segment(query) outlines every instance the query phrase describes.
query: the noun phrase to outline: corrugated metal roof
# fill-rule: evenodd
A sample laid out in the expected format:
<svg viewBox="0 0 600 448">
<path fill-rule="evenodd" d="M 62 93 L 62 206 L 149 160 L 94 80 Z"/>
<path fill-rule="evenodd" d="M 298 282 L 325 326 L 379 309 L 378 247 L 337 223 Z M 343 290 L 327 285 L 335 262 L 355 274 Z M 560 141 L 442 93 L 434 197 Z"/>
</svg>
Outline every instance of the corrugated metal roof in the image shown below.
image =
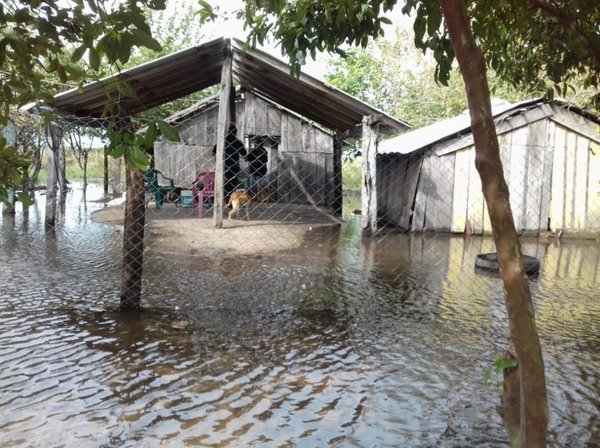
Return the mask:
<svg viewBox="0 0 600 448">
<path fill-rule="evenodd" d="M 466 111 L 459 115 L 400 135 L 396 137 L 381 141 L 378 146 L 378 154 L 406 154 L 433 147 L 437 155 L 443 155 L 472 144 L 470 112 Z M 553 114 L 552 110 L 543 99 L 537 98 L 513 104 L 500 100 L 492 104 L 492 113 L 494 117 L 498 132 L 505 132 L 509 129 L 518 126 L 527 125 L 526 121 L 516 119 L 516 114 L 523 114 L 525 120 L 535 121 Z M 553 104 L 572 111 L 600 124 L 600 118 L 572 104 L 559 100 L 553 100 Z M 504 121 L 510 118 L 514 121 L 507 126 L 502 126 Z"/>
<path fill-rule="evenodd" d="M 233 78 L 246 90 L 260 94 L 289 109 L 329 129 L 354 135 L 360 135 L 363 115 L 379 115 L 383 133 L 408 129 L 407 123 L 386 114 L 349 95 L 310 76 L 302 74 L 296 79 L 290 76 L 290 66 L 260 50 L 244 50 L 242 41 L 220 38 L 158 59 L 97 82 L 86 85 L 81 93 L 76 89 L 56 95 L 53 106 L 61 113 L 81 117 L 102 117 L 107 99 L 106 86 L 116 79 L 125 80 L 135 91 L 138 97 L 121 99 L 119 103 L 120 115 L 132 115 L 220 83 L 222 65 L 227 52 L 233 52 Z"/>
<path fill-rule="evenodd" d="M 221 38 L 155 60 L 124 71 L 118 74 L 84 86 L 81 92 L 76 88 L 55 96 L 53 105 L 60 113 L 82 117 L 102 117 L 108 99 L 107 94 L 107 85 L 118 79 L 126 82 L 136 91 L 136 98 L 122 98 L 119 103 L 120 114 L 124 116 L 135 114 L 204 89 L 220 82 L 222 64 L 224 59 L 226 44 L 225 40 Z"/>
<path fill-rule="evenodd" d="M 381 141 L 378 146 L 378 154 L 389 154 L 393 153 L 406 154 L 411 153 L 432 145 L 446 139 L 471 132 L 471 120 L 468 110 L 459 115 L 448 119 L 439 121 L 435 123 L 400 135 L 396 137 Z M 530 100 L 516 104 L 512 104 L 501 100 L 492 104 L 492 113 L 495 118 L 506 112 L 520 108 L 530 104 L 535 104 L 541 100 Z"/>
</svg>

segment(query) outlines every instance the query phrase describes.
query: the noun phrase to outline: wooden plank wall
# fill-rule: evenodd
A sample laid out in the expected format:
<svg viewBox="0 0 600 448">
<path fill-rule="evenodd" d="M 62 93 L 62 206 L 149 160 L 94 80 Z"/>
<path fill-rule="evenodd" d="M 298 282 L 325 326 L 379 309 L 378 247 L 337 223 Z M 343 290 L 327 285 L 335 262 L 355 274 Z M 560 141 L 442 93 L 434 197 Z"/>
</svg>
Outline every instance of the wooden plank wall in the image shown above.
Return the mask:
<svg viewBox="0 0 600 448">
<path fill-rule="evenodd" d="M 407 156 L 403 155 L 389 155 L 387 156 L 379 156 L 377 160 L 378 181 L 377 187 L 378 191 L 378 215 L 384 224 L 396 226 L 404 230 L 411 230 L 412 210 L 419 178 L 422 159 L 420 155 Z"/>
<path fill-rule="evenodd" d="M 553 162 L 555 143 L 555 137 L 554 122 L 551 120 L 545 120 L 546 126 L 545 132 L 546 132 L 544 157 L 543 158 L 543 170 L 542 175 L 543 179 L 541 193 L 540 218 L 538 227 L 541 231 L 548 230 L 550 219 L 550 207 L 552 188 L 552 176 Z"/>
<path fill-rule="evenodd" d="M 600 229 L 600 174 L 599 145 L 585 136 L 565 127 L 558 123 L 551 123 L 555 142 L 552 170 L 552 180 L 550 210 L 550 224 L 553 231 L 563 230 L 570 231 L 596 231 Z"/>
<path fill-rule="evenodd" d="M 238 129 L 238 137 L 250 135 L 270 136 L 280 140 L 277 154 L 271 154 L 269 168 L 273 186 L 277 190 L 271 192 L 271 198 L 287 202 L 308 203 L 314 202 L 319 205 L 333 204 L 333 136 L 289 113 L 247 92 L 244 102 L 236 102 L 236 122 Z M 214 170 L 214 157 L 211 150 L 216 143 L 217 119 L 218 107 L 212 107 L 177 126 L 182 142 L 178 144 L 160 141 L 155 144 L 155 166 L 170 177 L 174 178 L 177 186 L 184 188 L 190 188 L 197 172 Z"/>
<path fill-rule="evenodd" d="M 332 203 L 333 169 L 333 137 L 329 134 L 302 120 L 298 117 L 274 106 L 250 94 L 247 94 L 246 111 L 245 133 L 251 135 L 266 135 L 280 137 L 277 161 L 272 172 L 276 191 L 271 193 L 278 201 L 298 203 L 314 203 L 320 205 L 327 205 Z"/>
<path fill-rule="evenodd" d="M 543 184 L 549 184 L 549 179 L 544 179 L 544 163 L 545 155 L 548 151 L 546 140 L 546 134 L 547 120 L 542 120 L 530 124 L 529 129 L 528 143 L 525 149 L 526 161 L 526 174 L 521 181 L 524 185 L 524 200 L 522 220 L 523 231 L 528 232 L 538 233 L 540 229 L 540 217 L 542 208 Z M 543 226 L 541 230 L 545 229 Z"/>
<path fill-rule="evenodd" d="M 585 128 L 587 134 L 578 133 L 550 119 L 542 119 L 499 135 L 500 151 L 505 176 L 510 192 L 510 202 L 518 232 L 534 234 L 547 229 L 550 221 L 551 230 L 600 231 L 600 144 L 589 139 L 589 126 Z M 410 227 L 412 231 L 448 231 L 462 233 L 491 234 L 491 226 L 482 191 L 480 178 L 475 166 L 475 151 L 472 145 L 457 151 L 444 153 L 440 158 L 429 152 L 421 162 L 410 161 L 407 155 L 390 155 L 388 167 L 380 163 L 381 180 L 380 196 L 383 200 L 380 212 L 382 216 L 402 228 L 406 228 L 408 214 L 402 215 L 402 210 L 411 203 L 412 220 Z M 412 172 L 416 185 L 416 191 L 403 188 Z M 567 117 L 561 116 L 562 123 L 567 123 Z"/>
<path fill-rule="evenodd" d="M 509 188 L 510 196 L 510 202 L 516 229 L 521 232 L 525 227 L 525 187 L 528 181 L 528 173 L 527 160 L 530 125 L 511 131 L 512 137 L 510 148 L 510 171 L 506 179 Z"/>
<path fill-rule="evenodd" d="M 430 163 L 430 180 L 427 194 L 428 196 L 425 217 L 425 228 L 443 232 L 449 232 L 452 226 L 452 215 L 453 191 L 455 164 L 456 154 L 453 153 L 440 157 L 433 154 L 429 157 Z"/>
<path fill-rule="evenodd" d="M 467 214 L 469 194 L 469 180 L 470 160 L 471 154 L 469 148 L 455 152 L 454 180 L 454 186 L 452 208 L 451 231 L 458 233 L 467 232 Z"/>
<path fill-rule="evenodd" d="M 587 185 L 587 190 L 588 194 L 587 199 L 587 214 L 586 229 L 600 229 L 600 144 L 591 142 L 589 149 L 589 167 Z"/>
<path fill-rule="evenodd" d="M 565 184 L 566 148 L 566 129 L 555 125 L 554 128 L 554 151 L 552 171 L 552 178 L 550 210 L 550 223 L 553 231 L 563 228 L 564 224 Z"/>
<path fill-rule="evenodd" d="M 161 139 L 154 143 L 154 157 L 155 167 L 167 176 L 173 178 L 176 186 L 185 189 L 191 189 L 197 173 L 205 171 L 213 171 L 215 167 L 212 149 L 216 142 L 216 132 L 217 108 L 212 108 L 184 122 L 177 127 L 180 134 L 181 143 L 174 143 Z"/>
</svg>

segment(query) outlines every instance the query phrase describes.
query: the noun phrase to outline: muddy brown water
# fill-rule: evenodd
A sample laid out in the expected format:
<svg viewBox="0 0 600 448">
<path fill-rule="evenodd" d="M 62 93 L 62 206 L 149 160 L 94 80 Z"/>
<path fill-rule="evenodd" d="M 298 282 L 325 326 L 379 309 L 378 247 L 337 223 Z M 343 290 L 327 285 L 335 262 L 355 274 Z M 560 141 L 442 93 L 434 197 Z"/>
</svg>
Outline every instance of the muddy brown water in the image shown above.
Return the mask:
<svg viewBox="0 0 600 448">
<path fill-rule="evenodd" d="M 499 278 L 474 272 L 474 255 L 493 249 L 489 238 L 392 235 L 370 241 L 361 239 L 356 219 L 349 216 L 344 226 L 314 231 L 300 249 L 269 255 L 238 257 L 180 257 L 146 253 L 143 312 L 134 315 L 117 312 L 122 233 L 119 228 L 90 221 L 89 212 L 103 206 L 98 202 L 82 203 L 78 189 L 70 193 L 65 214 L 52 234 L 43 231 L 43 200 L 26 214 L 0 217 L 0 446 L 81 447 L 115 446 L 298 447 L 418 447 L 509 446 L 497 409 L 499 393 L 488 377 L 495 359 L 507 345 L 506 317 Z M 600 447 L 600 250 L 596 242 L 565 241 L 546 245 L 533 240 L 524 242 L 525 252 L 542 260 L 541 274 L 531 282 L 545 358 L 550 402 L 550 447 Z M 92 188 L 87 199 L 99 196 Z"/>
</svg>

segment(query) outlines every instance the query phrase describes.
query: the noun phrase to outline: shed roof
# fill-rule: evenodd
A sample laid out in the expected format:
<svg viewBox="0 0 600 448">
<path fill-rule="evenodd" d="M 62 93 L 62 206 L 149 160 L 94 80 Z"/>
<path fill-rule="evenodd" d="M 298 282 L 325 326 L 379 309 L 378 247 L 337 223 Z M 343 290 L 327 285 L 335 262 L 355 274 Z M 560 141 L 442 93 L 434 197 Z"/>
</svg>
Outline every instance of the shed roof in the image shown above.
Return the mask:
<svg viewBox="0 0 600 448">
<path fill-rule="evenodd" d="M 332 130 L 357 135 L 361 132 L 362 117 L 366 115 L 380 115 L 384 133 L 406 130 L 410 127 L 406 122 L 388 115 L 346 93 L 303 73 L 297 78 L 291 77 L 289 65 L 260 50 L 245 50 L 240 40 L 219 38 L 209 42 L 166 56 L 122 72 L 117 75 L 86 85 L 82 90 L 73 89 L 55 96 L 53 105 L 60 113 L 82 117 L 102 117 L 107 99 L 106 86 L 118 79 L 127 82 L 137 94 L 136 98 L 120 99 L 119 106 L 121 115 L 132 115 L 220 83 L 221 71 L 226 54 L 232 52 L 234 80 L 246 90 L 257 93 Z"/>
<path fill-rule="evenodd" d="M 384 140 L 378 145 L 378 154 L 407 154 L 428 148 L 436 145 L 436 153 L 447 153 L 460 148 L 460 144 L 454 145 L 446 150 L 440 148 L 450 141 L 462 136 L 470 137 L 463 140 L 465 144 L 472 143 L 470 115 L 468 110 L 459 115 L 400 135 L 396 137 Z M 523 125 L 553 114 L 553 109 L 549 107 L 543 99 L 533 99 L 513 104 L 501 100 L 492 104 L 492 113 L 497 127 L 505 120 L 519 114 L 530 114 L 526 120 L 512 122 L 512 127 Z M 586 117 L 591 120 L 600 123 L 600 118 L 566 102 L 556 100 L 551 104 L 559 105 Z M 539 109 L 539 113 L 531 114 L 531 112 Z M 504 131 L 508 130 L 508 126 Z"/>
</svg>

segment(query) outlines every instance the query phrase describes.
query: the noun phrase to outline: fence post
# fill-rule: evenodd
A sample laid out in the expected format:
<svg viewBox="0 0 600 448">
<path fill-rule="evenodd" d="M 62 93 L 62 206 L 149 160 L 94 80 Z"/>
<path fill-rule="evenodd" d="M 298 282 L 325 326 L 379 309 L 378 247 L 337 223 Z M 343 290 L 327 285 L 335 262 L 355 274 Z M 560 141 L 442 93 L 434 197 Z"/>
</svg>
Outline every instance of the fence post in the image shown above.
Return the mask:
<svg viewBox="0 0 600 448">
<path fill-rule="evenodd" d="M 144 239 L 145 213 L 145 191 L 143 174 L 129 159 L 126 154 L 125 158 L 126 168 L 126 182 L 127 186 L 123 240 L 123 260 L 121 284 L 120 305 L 121 309 L 136 309 L 140 307 L 142 282 Z"/>
<path fill-rule="evenodd" d="M 340 217 L 342 216 L 343 202 L 342 175 L 342 153 L 344 140 L 342 134 L 336 133 L 333 140 L 333 195 L 332 208 L 335 216 Z"/>
<path fill-rule="evenodd" d="M 377 231 L 377 186 L 376 165 L 377 145 L 378 131 L 376 127 L 379 121 L 376 116 L 364 116 L 362 122 L 362 165 L 361 206 L 361 221 L 363 234 L 366 236 L 373 236 Z"/>
<path fill-rule="evenodd" d="M 58 134 L 57 124 L 53 123 L 49 123 L 46 127 L 46 134 L 49 138 L 48 141 L 50 144 L 50 151 L 48 155 L 47 166 L 47 186 L 46 193 L 45 216 L 45 225 L 46 229 L 54 228 L 56 221 L 57 205 L 56 198 L 57 200 L 58 178 L 58 168 L 56 164 L 57 153 L 60 149 L 60 137 Z"/>
<path fill-rule="evenodd" d="M 121 167 L 122 159 L 113 159 L 111 165 L 111 174 L 112 194 L 113 198 L 120 197 L 122 193 L 121 190 Z"/>
<path fill-rule="evenodd" d="M 103 151 L 103 188 L 104 198 L 108 197 L 109 187 L 109 171 L 108 158 L 109 156 L 107 147 L 105 147 Z"/>
<path fill-rule="evenodd" d="M 215 167 L 215 184 L 214 207 L 214 226 L 217 228 L 222 228 L 224 199 L 224 154 L 225 138 L 228 127 L 230 116 L 230 105 L 232 90 L 232 48 L 229 38 L 225 44 L 225 51 L 221 75 L 221 85 L 218 114 L 217 129 L 217 137 Z"/>
</svg>

